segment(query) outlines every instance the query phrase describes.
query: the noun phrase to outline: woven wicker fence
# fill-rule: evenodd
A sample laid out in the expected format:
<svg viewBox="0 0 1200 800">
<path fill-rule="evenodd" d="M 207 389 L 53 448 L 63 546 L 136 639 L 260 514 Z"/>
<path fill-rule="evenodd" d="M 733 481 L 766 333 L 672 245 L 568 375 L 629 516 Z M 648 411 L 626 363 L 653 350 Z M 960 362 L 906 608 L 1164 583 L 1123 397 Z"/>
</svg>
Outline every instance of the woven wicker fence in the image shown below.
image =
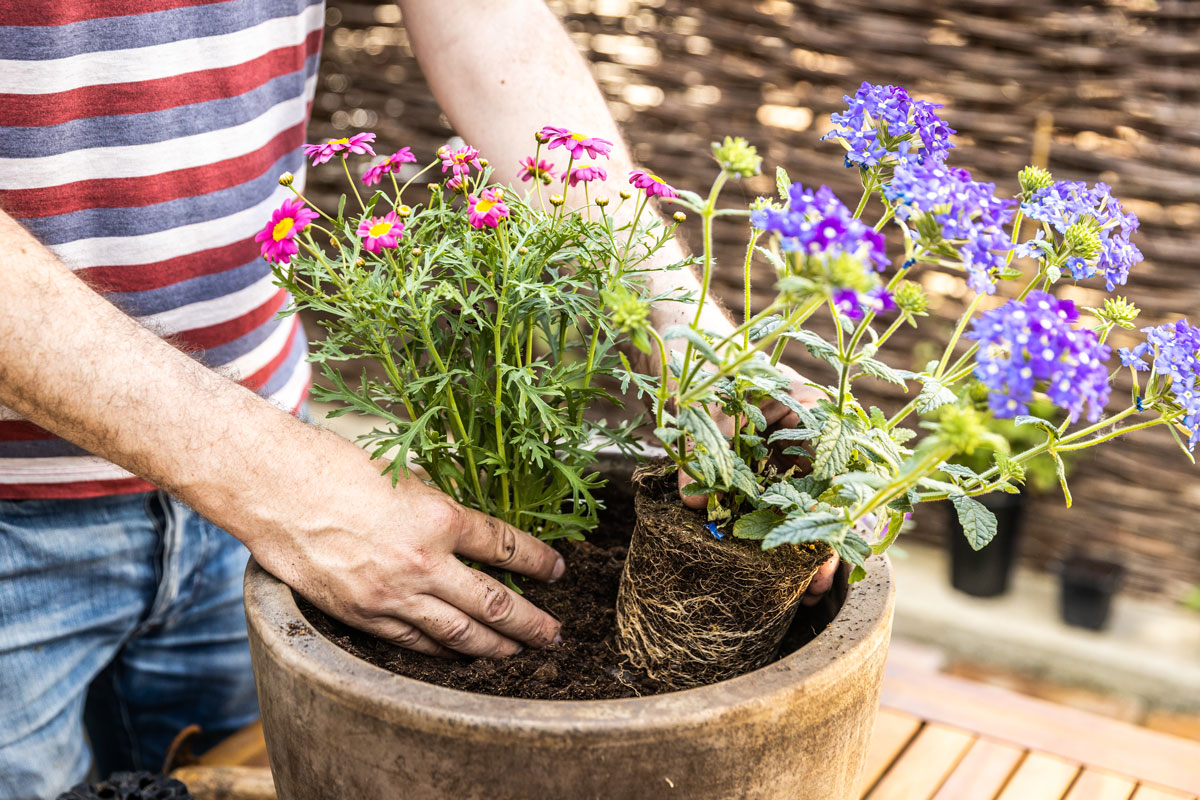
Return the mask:
<svg viewBox="0 0 1200 800">
<path fill-rule="evenodd" d="M 1085 3 L 1062 0 L 711 0 L 549 0 L 592 65 L 614 115 L 623 123 L 637 159 L 677 185 L 701 190 L 713 174 L 707 144 L 726 134 L 745 136 L 758 145 L 770 170 L 781 164 L 805 184 L 828 184 L 849 200 L 858 196 L 857 177 L 843 167 L 837 146 L 816 143 L 845 94 L 863 81 L 904 84 L 913 94 L 947 103 L 944 115 L 959 132 L 953 162 L 1015 193 L 1015 172 L 1031 160 L 1036 132 L 1055 177 L 1108 182 L 1143 223 L 1139 243 L 1147 258 L 1134 274 L 1128 294 L 1143 310 L 1142 322 L 1153 325 L 1182 314 L 1200 317 L 1200 182 L 1200 1 L 1131 0 Z M 1154 430 L 1081 458 L 1072 483 L 1076 506 L 1068 511 L 1057 496 L 1038 498 L 1021 552 L 1027 562 L 1045 568 L 1073 550 L 1120 557 L 1131 570 L 1130 589 L 1177 598 L 1200 580 L 1200 476 L 1165 432 Z M 309 140 L 357 129 L 375 130 L 385 148 L 406 144 L 427 155 L 454 133 L 425 86 L 393 4 L 330 0 L 324 59 Z M 736 314 L 741 314 L 739 275 L 743 230 L 733 225 L 719 231 L 717 290 Z M 923 277 L 941 324 L 960 308 L 967 291 L 959 278 L 931 271 Z M 905 367 L 925 358 L 920 341 L 896 337 L 893 356 Z M 919 516 L 917 537 L 937 541 L 944 535 L 942 515 L 931 509 Z M 1081 305 L 1098 305 L 1104 288 L 1090 283 L 1065 289 Z M 763 175 L 745 187 L 746 198 L 772 191 L 773 180 Z M 795 367 L 818 371 L 800 352 L 790 354 Z M 341 186 L 316 184 L 317 194 L 341 191 Z M 760 284 L 764 299 L 772 281 L 764 270 Z M 882 395 L 877 402 L 894 405 L 897 396 Z"/>
</svg>

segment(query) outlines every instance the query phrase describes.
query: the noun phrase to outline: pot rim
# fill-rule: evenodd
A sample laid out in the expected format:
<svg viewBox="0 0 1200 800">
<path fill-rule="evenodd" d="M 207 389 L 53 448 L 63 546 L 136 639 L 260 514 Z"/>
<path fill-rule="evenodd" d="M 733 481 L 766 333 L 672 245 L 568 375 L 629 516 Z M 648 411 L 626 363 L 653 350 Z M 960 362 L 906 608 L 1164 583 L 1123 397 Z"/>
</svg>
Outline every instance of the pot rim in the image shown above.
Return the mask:
<svg viewBox="0 0 1200 800">
<path fill-rule="evenodd" d="M 442 731 L 450 727 L 463 732 L 501 729 L 569 737 L 614 730 L 648 732 L 711 724 L 716 717 L 738 717 L 766 706 L 787 707 L 781 700 L 790 693 L 836 682 L 868 661 L 879 647 L 886 646 L 894 604 L 894 585 L 891 566 L 885 555 L 868 559 L 866 579 L 848 588 L 846 599 L 831 623 L 810 642 L 784 658 L 752 672 L 711 685 L 646 697 L 598 700 L 548 700 L 499 697 L 443 687 L 395 674 L 353 656 L 316 631 L 299 611 L 290 588 L 251 559 L 246 569 L 244 593 L 248 628 L 279 665 L 308 684 L 363 713 L 385 720 Z"/>
</svg>

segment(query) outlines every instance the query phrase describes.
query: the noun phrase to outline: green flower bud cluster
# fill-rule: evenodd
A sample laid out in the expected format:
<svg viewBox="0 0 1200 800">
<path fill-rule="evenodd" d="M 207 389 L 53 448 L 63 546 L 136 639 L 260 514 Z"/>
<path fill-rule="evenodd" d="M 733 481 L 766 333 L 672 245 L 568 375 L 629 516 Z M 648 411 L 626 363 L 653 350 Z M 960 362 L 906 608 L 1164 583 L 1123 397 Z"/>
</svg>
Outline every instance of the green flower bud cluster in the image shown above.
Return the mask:
<svg viewBox="0 0 1200 800">
<path fill-rule="evenodd" d="M 1119 326 L 1126 329 L 1131 329 L 1135 328 L 1134 321 L 1140 313 L 1139 309 L 1124 297 L 1118 296 L 1106 298 L 1101 308 L 1087 308 L 1096 318 L 1105 323 Z"/>
<path fill-rule="evenodd" d="M 921 316 L 926 315 L 929 305 L 928 297 L 920 285 L 912 281 L 905 280 L 900 283 L 893 293 L 893 299 L 899 309 L 914 316 Z"/>
<path fill-rule="evenodd" d="M 605 290 L 601 292 L 601 298 L 610 310 L 610 317 L 615 327 L 624 332 L 630 333 L 643 330 L 648 326 L 650 311 L 649 305 L 642 300 L 636 293 L 626 287 L 618 287 L 611 290 Z"/>
<path fill-rule="evenodd" d="M 761 170 L 762 157 L 758 156 L 755 147 L 748 144 L 744 138 L 726 136 L 722 143 L 712 142 L 712 149 L 713 155 L 725 173 L 731 177 L 749 178 L 759 174 Z"/>
<path fill-rule="evenodd" d="M 1050 172 L 1042 167 L 1034 166 L 1027 166 L 1018 173 L 1018 179 L 1023 193 L 1030 194 L 1040 189 L 1046 188 L 1050 186 L 1054 183 L 1054 179 Z"/>
<path fill-rule="evenodd" d="M 952 404 L 942 407 L 937 435 L 959 453 L 969 455 L 977 448 L 986 444 L 990 437 L 986 422 L 986 415 L 971 405 Z"/>
<path fill-rule="evenodd" d="M 1064 233 L 1064 241 L 1068 249 L 1068 255 L 1090 260 L 1098 257 L 1102 249 L 1102 243 L 1096 221 L 1092 219 L 1083 219 L 1069 226 Z"/>
</svg>

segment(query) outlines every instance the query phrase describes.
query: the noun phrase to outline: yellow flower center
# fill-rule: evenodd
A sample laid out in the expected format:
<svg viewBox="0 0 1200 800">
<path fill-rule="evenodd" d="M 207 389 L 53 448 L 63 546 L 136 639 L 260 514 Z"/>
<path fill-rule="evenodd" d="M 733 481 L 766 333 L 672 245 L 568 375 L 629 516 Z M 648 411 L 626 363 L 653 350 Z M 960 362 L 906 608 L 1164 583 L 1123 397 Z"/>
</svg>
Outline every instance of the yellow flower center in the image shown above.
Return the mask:
<svg viewBox="0 0 1200 800">
<path fill-rule="evenodd" d="M 381 221 L 372 226 L 367 233 L 371 237 L 379 237 L 388 234 L 391 230 L 393 226 L 393 223 L 385 221 Z"/>
<path fill-rule="evenodd" d="M 340 138 L 342 139 L 329 140 L 328 144 L 332 145 L 337 144 L 343 144 L 341 145 L 349 144 L 349 138 Z"/>
<path fill-rule="evenodd" d="M 467 159 L 465 154 L 453 154 L 453 160 L 458 163 L 464 163 Z"/>
<path fill-rule="evenodd" d="M 589 138 L 583 134 L 577 133 L 570 134 L 570 138 L 576 141 L 582 141 Z"/>
<path fill-rule="evenodd" d="M 273 240 L 277 242 L 287 237 L 294 226 L 295 220 L 291 217 L 286 217 L 277 222 L 272 231 Z"/>
<path fill-rule="evenodd" d="M 660 184 L 665 184 L 665 181 L 656 175 L 652 174 L 647 175 L 654 181 Z"/>
<path fill-rule="evenodd" d="M 477 202 L 475 209 L 477 213 L 485 214 L 497 204 L 493 201 L 485 199 L 482 199 Z"/>
</svg>

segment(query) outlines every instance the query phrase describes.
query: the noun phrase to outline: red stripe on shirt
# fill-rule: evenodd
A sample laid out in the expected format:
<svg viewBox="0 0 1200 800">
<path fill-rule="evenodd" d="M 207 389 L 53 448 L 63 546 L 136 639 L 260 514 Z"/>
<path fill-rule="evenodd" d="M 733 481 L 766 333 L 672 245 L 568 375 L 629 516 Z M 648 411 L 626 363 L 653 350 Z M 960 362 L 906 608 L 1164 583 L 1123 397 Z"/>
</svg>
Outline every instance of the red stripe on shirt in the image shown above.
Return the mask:
<svg viewBox="0 0 1200 800">
<path fill-rule="evenodd" d="M 0 124 L 16 127 L 44 127 L 83 118 L 147 113 L 214 100 L 235 97 L 257 88 L 274 78 L 303 69 L 308 56 L 318 52 L 321 44 L 322 30 L 314 30 L 308 34 L 303 44 L 278 49 L 241 64 L 145 81 L 87 86 L 60 92 L 40 94 L 0 93 Z"/>
<path fill-rule="evenodd" d="M 266 302 L 241 316 L 219 323 L 178 333 L 171 336 L 170 340 L 186 351 L 216 347 L 226 344 L 256 329 L 270 320 L 287 301 L 288 296 L 286 290 L 281 289 Z"/>
<path fill-rule="evenodd" d="M 229 0 L 119 0 L 61 2 L 61 0 L 14 0 L 0 5 L 0 25 L 23 26 L 53 26 L 70 24 L 87 20 L 136 15 L 186 7 L 218 4 Z"/>
<path fill-rule="evenodd" d="M 262 147 L 250 153 L 206 165 L 140 177 L 85 180 L 56 186 L 18 190 L 0 190 L 0 204 L 10 216 L 20 219 L 54 216 L 94 208 L 122 208 L 141 207 L 188 197 L 195 197 L 241 185 L 261 175 L 281 158 L 302 143 L 305 125 L 301 123 L 278 134 Z"/>
<path fill-rule="evenodd" d="M 215 274 L 250 262 L 261 255 L 261 245 L 251 237 L 225 246 L 200 251 L 164 261 L 133 265 L 123 265 L 83 268 L 76 270 L 76 274 L 98 292 L 107 293 L 149 291 L 203 275 Z"/>
<path fill-rule="evenodd" d="M 23 420 L 13 420 L 11 421 L 0 421 L 0 441 L 8 442 L 17 441 L 35 441 L 53 439 L 57 438 L 55 435 L 31 422 Z"/>
<path fill-rule="evenodd" d="M 259 370 L 238 381 L 244 386 L 256 392 L 266 385 L 277 369 L 286 362 L 291 353 L 295 339 L 300 328 L 297 319 L 293 319 L 291 331 L 284 346 L 276 356 Z M 300 365 L 301 362 L 297 364 L 297 369 Z"/>
<path fill-rule="evenodd" d="M 83 481 L 75 481 L 60 483 L 38 483 L 0 484 L 0 500 L 53 499 L 79 499 L 112 495 L 139 493 L 154 490 L 156 487 L 140 478 L 132 477 L 120 479 Z"/>
</svg>

